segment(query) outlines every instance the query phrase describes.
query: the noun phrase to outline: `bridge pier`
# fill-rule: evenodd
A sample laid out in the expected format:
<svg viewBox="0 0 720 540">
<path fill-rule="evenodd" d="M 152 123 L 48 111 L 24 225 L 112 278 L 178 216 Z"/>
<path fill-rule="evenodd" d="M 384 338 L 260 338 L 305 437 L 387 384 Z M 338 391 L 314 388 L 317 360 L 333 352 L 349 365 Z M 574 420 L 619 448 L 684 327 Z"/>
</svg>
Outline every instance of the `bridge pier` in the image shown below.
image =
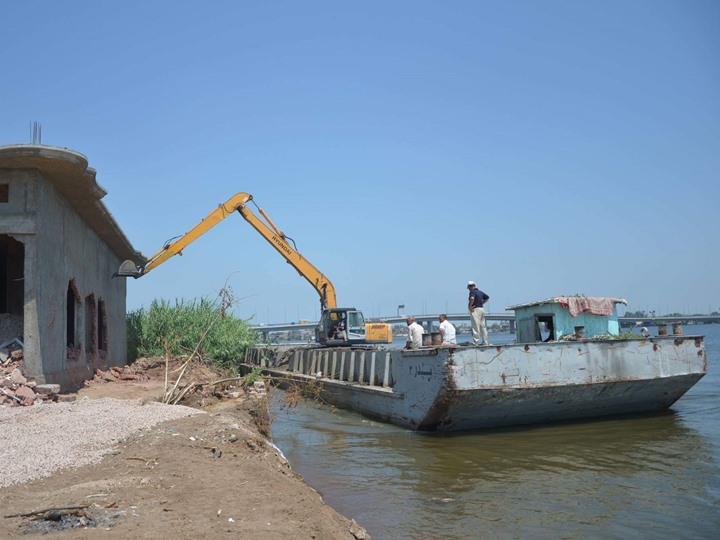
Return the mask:
<svg viewBox="0 0 720 540">
<path fill-rule="evenodd" d="M 515 333 L 516 329 L 515 324 L 515 320 L 513 319 L 511 319 L 507 322 L 509 322 L 509 332 L 511 333 Z"/>
</svg>

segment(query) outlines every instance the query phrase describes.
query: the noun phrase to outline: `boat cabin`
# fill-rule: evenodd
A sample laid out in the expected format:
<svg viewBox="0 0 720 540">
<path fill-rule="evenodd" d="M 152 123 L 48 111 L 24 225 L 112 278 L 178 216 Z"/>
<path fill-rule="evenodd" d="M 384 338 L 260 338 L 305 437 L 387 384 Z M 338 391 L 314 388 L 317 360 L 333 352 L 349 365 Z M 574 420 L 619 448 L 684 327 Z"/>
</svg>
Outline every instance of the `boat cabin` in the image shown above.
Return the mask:
<svg viewBox="0 0 720 540">
<path fill-rule="evenodd" d="M 625 299 L 606 297 L 566 296 L 507 307 L 515 312 L 516 343 L 548 342 L 564 339 L 579 339 L 610 335 L 615 336 L 619 335 L 620 329 L 617 311 L 617 304 L 626 304 Z"/>
</svg>

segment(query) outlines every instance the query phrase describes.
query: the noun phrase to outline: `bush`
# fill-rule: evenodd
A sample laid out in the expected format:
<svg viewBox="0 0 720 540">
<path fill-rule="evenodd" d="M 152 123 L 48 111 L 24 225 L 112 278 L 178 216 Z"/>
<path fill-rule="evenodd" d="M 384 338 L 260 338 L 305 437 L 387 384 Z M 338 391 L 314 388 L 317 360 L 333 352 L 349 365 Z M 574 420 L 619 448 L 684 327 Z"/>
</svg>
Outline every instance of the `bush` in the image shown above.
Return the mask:
<svg viewBox="0 0 720 540">
<path fill-rule="evenodd" d="M 244 356 L 246 349 L 256 343 L 256 334 L 244 320 L 239 319 L 226 309 L 225 304 L 203 298 L 198 301 L 175 300 L 174 304 L 164 300 L 154 300 L 148 309 L 141 308 L 127 314 L 128 342 L 128 355 L 133 359 L 139 356 L 160 356 L 167 352 L 173 355 L 191 354 L 206 333 L 198 352 L 201 356 L 210 358 L 216 366 L 223 368 L 236 368 Z"/>
</svg>

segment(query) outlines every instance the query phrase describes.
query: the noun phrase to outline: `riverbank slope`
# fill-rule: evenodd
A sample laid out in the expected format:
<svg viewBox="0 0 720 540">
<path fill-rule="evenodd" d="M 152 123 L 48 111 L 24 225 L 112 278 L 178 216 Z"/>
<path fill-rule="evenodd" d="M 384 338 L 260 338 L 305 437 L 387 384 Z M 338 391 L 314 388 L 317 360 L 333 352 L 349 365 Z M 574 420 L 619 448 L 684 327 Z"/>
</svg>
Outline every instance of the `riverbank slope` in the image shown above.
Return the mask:
<svg viewBox="0 0 720 540">
<path fill-rule="evenodd" d="M 212 537 L 340 539 L 370 538 L 363 529 L 325 504 L 321 496 L 294 473 L 282 455 L 263 434 L 262 421 L 259 428 L 255 419 L 263 416 L 256 408 L 268 406 L 266 399 L 249 396 L 246 391 L 234 391 L 232 399 L 215 399 L 201 408 L 203 413 L 158 424 L 119 443 L 98 463 L 59 471 L 49 477 L 5 488 L 0 495 L 3 517 L 0 521 L 0 538 L 54 531 L 61 538 L 95 538 L 101 528 L 104 538 L 191 538 Z M 157 377 L 144 377 L 143 380 L 94 385 L 80 392 L 78 399 L 122 398 L 146 400 L 163 388 Z M 27 446 L 27 453 L 44 437 L 43 444 L 53 444 L 50 430 L 30 440 L 17 442 Z M 64 509 L 54 514 L 20 515 L 57 508 Z M 12 468 L 14 463 L 4 462 L 2 468 Z M 48 403 L 27 409 L 55 406 Z"/>
</svg>

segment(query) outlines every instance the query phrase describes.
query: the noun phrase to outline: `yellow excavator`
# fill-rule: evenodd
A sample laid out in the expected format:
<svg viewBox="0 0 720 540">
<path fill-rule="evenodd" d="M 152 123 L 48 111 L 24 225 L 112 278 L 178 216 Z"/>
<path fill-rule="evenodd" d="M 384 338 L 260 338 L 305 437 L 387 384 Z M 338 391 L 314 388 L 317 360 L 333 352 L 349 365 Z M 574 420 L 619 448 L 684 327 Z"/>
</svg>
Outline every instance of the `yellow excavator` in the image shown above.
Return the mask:
<svg viewBox="0 0 720 540">
<path fill-rule="evenodd" d="M 297 251 L 294 241 L 288 237 L 276 226 L 263 209 L 257 206 L 250 194 L 241 192 L 232 196 L 225 202 L 209 213 L 207 217 L 186 233 L 169 241 L 140 267 L 131 261 L 124 261 L 115 276 L 140 278 L 175 255 L 181 254 L 184 249 L 232 213 L 236 211 L 278 251 L 314 288 L 320 296 L 321 317 L 316 330 L 316 341 L 323 346 L 345 346 L 357 344 L 382 343 L 392 343 L 391 325 L 381 323 L 366 323 L 362 312 L 354 308 L 337 308 L 335 289 L 331 281 Z M 257 217 L 248 206 L 249 202 L 255 205 L 262 218 Z"/>
</svg>

